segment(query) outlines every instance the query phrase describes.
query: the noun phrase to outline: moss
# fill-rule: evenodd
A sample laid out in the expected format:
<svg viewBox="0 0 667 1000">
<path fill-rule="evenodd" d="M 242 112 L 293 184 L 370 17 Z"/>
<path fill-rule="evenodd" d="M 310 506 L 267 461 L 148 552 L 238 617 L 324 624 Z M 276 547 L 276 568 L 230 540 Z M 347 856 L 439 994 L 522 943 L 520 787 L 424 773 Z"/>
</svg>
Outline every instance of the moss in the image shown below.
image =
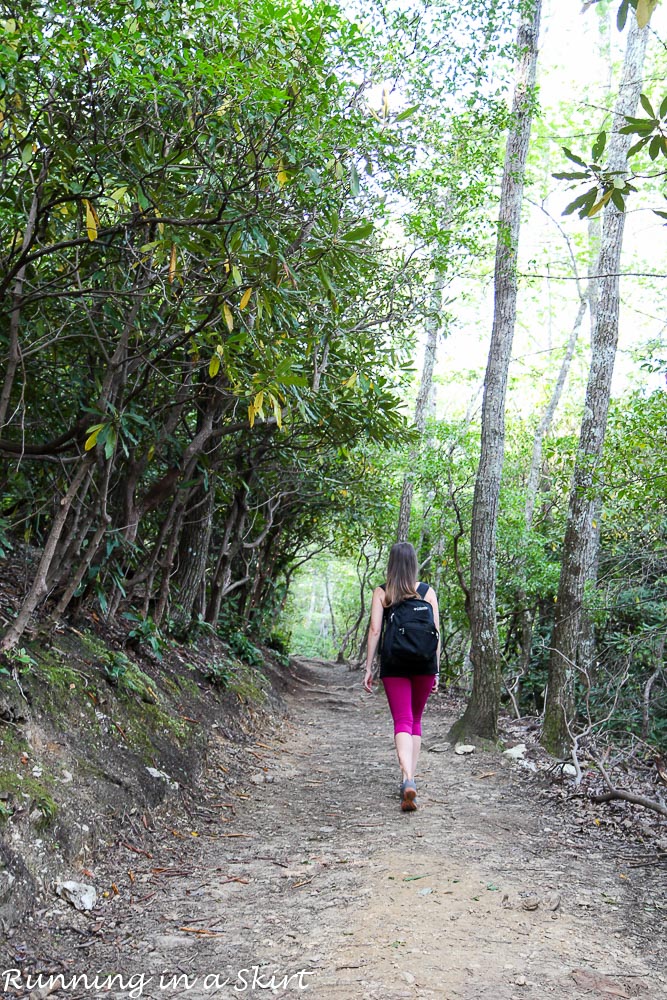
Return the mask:
<svg viewBox="0 0 667 1000">
<path fill-rule="evenodd" d="M 123 706 L 126 712 L 126 719 L 120 723 L 131 747 L 144 754 L 149 753 L 152 757 L 156 749 L 152 739 L 166 731 L 171 739 L 181 748 L 187 748 L 192 743 L 192 730 L 182 719 L 170 714 L 157 704 L 139 703 L 133 698 L 122 698 Z"/>
<path fill-rule="evenodd" d="M 266 687 L 266 679 L 262 673 L 242 662 L 238 662 L 237 666 L 233 673 L 232 679 L 229 683 L 227 688 L 231 693 L 236 694 L 241 701 L 265 704 L 267 700 Z"/>
<path fill-rule="evenodd" d="M 188 677 L 178 677 L 176 682 L 182 692 L 186 692 L 196 697 L 199 697 L 201 693 L 196 681 Z"/>
<path fill-rule="evenodd" d="M 123 652 L 107 650 L 101 658 L 105 678 L 119 693 L 124 691 L 138 695 L 142 701 L 153 704 L 159 702 L 159 697 L 152 680 Z"/>
<path fill-rule="evenodd" d="M 0 790 L 10 796 L 28 796 L 31 810 L 36 809 L 40 812 L 42 817 L 37 824 L 38 829 L 44 829 L 52 823 L 58 813 L 58 805 L 52 796 L 48 786 L 31 775 L 21 775 L 14 771 L 6 771 L 0 774 Z M 9 806 L 5 805 L 4 810 L 6 819 L 11 814 Z"/>
<path fill-rule="evenodd" d="M 108 652 L 108 648 L 102 640 L 90 632 L 79 633 L 80 643 L 89 654 L 96 658 L 101 658 Z"/>
<path fill-rule="evenodd" d="M 4 750 L 14 755 L 28 750 L 29 746 L 28 742 L 20 730 L 14 726 L 6 725 L 0 722 L 0 751 Z"/>
</svg>

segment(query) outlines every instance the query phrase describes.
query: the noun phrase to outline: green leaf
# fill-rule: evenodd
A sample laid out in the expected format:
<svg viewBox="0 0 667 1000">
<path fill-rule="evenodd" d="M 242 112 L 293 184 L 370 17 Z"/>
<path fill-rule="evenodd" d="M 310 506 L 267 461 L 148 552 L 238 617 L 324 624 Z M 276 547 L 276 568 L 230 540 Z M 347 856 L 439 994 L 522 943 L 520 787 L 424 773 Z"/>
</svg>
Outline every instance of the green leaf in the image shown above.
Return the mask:
<svg viewBox="0 0 667 1000">
<path fill-rule="evenodd" d="M 619 31 L 623 31 L 627 20 L 627 16 L 629 8 L 629 0 L 622 0 L 622 1 L 617 14 L 617 27 Z"/>
<path fill-rule="evenodd" d="M 573 153 L 566 147 L 562 147 L 563 151 L 567 157 L 569 159 L 576 164 L 585 168 L 588 166 L 580 157 Z"/>
<path fill-rule="evenodd" d="M 647 136 L 640 139 L 637 143 L 633 144 L 628 151 L 628 157 L 633 155 L 643 148 L 651 140 L 651 136 Z"/>
<path fill-rule="evenodd" d="M 619 190 L 615 189 L 612 192 L 611 200 L 615 207 L 620 211 L 625 211 L 625 203 L 623 194 Z"/>
<path fill-rule="evenodd" d="M 395 122 L 401 122 L 407 119 L 413 115 L 419 109 L 420 105 L 415 105 L 408 108 L 396 115 Z"/>
<path fill-rule="evenodd" d="M 648 98 L 645 94 L 640 94 L 640 102 L 645 111 L 649 114 L 651 118 L 655 119 L 656 115 Z"/>
<path fill-rule="evenodd" d="M 342 236 L 342 239 L 348 242 L 359 242 L 368 238 L 374 232 L 374 223 L 369 221 L 358 226 Z"/>
<path fill-rule="evenodd" d="M 662 101 L 660 105 L 659 113 L 661 118 L 667 116 L 667 95 Z"/>
<path fill-rule="evenodd" d="M 579 172 L 558 172 L 551 175 L 556 179 L 577 180 L 589 179 L 590 174 L 586 172 L 581 171 Z"/>
<path fill-rule="evenodd" d="M 661 151 L 662 145 L 662 137 L 659 135 L 653 137 L 650 143 L 649 150 L 649 155 L 651 160 L 655 160 Z"/>
<path fill-rule="evenodd" d="M 112 456 L 116 446 L 117 438 L 116 430 L 110 425 L 108 431 L 104 444 L 104 451 L 105 457 L 108 461 Z"/>
<path fill-rule="evenodd" d="M 354 163 L 350 164 L 350 190 L 353 197 L 357 197 L 360 192 L 360 185 L 358 172 Z"/>
<path fill-rule="evenodd" d="M 620 134 L 627 134 L 650 135 L 654 130 L 654 123 L 651 121 L 643 119 L 636 123 L 631 123 L 618 129 Z"/>
<path fill-rule="evenodd" d="M 579 209 L 583 211 L 583 215 L 587 214 L 588 210 L 595 204 L 595 200 L 597 196 L 597 187 L 595 187 L 580 195 L 567 205 L 562 214 L 567 215 L 572 214 L 575 210 Z"/>
<path fill-rule="evenodd" d="M 658 216 L 667 220 L 667 211 L 655 210 L 652 211 Z"/>
<path fill-rule="evenodd" d="M 592 148 L 592 156 L 595 161 L 598 161 L 601 157 L 605 149 L 607 136 L 605 131 L 601 131 L 598 135 L 596 140 Z"/>
</svg>

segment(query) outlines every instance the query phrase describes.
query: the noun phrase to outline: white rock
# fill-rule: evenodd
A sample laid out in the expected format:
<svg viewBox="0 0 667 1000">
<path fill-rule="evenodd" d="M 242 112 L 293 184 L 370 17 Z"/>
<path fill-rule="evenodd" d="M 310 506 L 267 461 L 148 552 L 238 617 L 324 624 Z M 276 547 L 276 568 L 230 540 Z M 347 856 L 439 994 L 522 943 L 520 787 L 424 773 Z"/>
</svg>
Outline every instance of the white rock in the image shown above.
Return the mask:
<svg viewBox="0 0 667 1000">
<path fill-rule="evenodd" d="M 571 777 L 576 777 L 577 771 L 574 765 L 568 763 L 563 766 L 563 774 L 567 775 Z"/>
<path fill-rule="evenodd" d="M 73 779 L 73 774 L 64 768 L 62 771 L 62 777 L 59 779 L 61 783 L 70 783 Z"/>
<path fill-rule="evenodd" d="M 178 782 L 174 781 L 164 772 L 155 768 L 146 766 L 146 769 L 150 775 L 157 779 L 165 781 L 171 789 L 176 789 L 180 788 Z"/>
<path fill-rule="evenodd" d="M 503 755 L 515 760 L 524 759 L 526 752 L 526 747 L 525 743 L 521 743 L 517 745 L 504 751 Z"/>
<path fill-rule="evenodd" d="M 458 755 L 466 755 L 471 754 L 475 752 L 475 745 L 457 744 L 454 749 L 454 752 Z"/>
<path fill-rule="evenodd" d="M 73 881 L 56 882 L 55 890 L 57 895 L 65 899 L 69 902 L 77 909 L 83 911 L 92 910 L 96 903 L 97 899 L 97 893 L 93 886 Z"/>
</svg>

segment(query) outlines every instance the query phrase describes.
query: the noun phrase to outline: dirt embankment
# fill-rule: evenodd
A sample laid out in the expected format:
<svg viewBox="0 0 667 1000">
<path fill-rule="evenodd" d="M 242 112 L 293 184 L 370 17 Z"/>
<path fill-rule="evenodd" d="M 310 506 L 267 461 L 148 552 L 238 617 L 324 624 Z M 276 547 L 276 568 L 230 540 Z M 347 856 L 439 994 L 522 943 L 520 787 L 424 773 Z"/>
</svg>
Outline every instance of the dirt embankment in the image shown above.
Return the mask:
<svg viewBox="0 0 667 1000">
<path fill-rule="evenodd" d="M 413 997 L 483 1000 L 667 997 L 667 943 L 663 932 L 667 900 L 665 864 L 654 846 L 612 836 L 605 822 L 616 806 L 574 810 L 544 778 L 519 768 L 499 753 L 423 752 L 418 774 L 419 808 L 415 814 L 401 814 L 390 723 L 383 695 L 363 696 L 358 676 L 339 666 L 295 661 L 287 673 L 289 717 L 264 722 L 264 732 L 241 744 L 219 729 L 213 732 L 198 793 L 187 801 L 187 813 L 161 809 L 128 817 L 127 838 L 79 874 L 98 889 L 97 907 L 85 915 L 53 896 L 43 898 L 40 921 L 50 928 L 50 939 L 11 938 L 13 967 L 52 973 L 101 975 L 98 993 L 72 988 L 52 995 L 75 996 L 212 997 L 307 995 L 317 998 L 384 1000 Z M 446 698 L 432 700 L 425 717 L 425 747 L 440 747 L 448 726 Z M 17 995 L 27 980 L 13 979 L 5 995 Z"/>
<path fill-rule="evenodd" d="M 129 623 L 114 629 L 67 628 L 28 644 L 14 664 L 17 680 L 7 673 L 0 675 L 0 925 L 10 940 L 1 961 L 16 958 L 15 937 L 49 911 L 57 881 L 75 878 L 96 858 L 122 840 L 131 841 L 150 832 L 153 812 L 186 816 L 198 789 L 211 733 L 242 743 L 282 712 L 279 665 L 270 655 L 261 673 L 240 661 L 227 644 L 205 636 L 193 647 L 171 645 L 155 654 L 128 639 Z"/>
</svg>

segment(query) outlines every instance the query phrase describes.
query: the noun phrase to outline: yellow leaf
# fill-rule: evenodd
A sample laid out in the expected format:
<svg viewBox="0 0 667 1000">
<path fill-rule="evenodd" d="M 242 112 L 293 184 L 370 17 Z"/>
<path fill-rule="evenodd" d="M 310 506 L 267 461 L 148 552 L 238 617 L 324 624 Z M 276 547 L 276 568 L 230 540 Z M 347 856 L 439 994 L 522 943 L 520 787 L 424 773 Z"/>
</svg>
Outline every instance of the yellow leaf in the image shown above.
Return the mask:
<svg viewBox="0 0 667 1000">
<path fill-rule="evenodd" d="M 239 309 L 243 310 L 248 304 L 252 295 L 252 288 L 248 288 L 244 293 L 241 299 Z"/>
<path fill-rule="evenodd" d="M 658 0 L 638 0 L 636 12 L 638 26 L 643 29 L 649 24 L 653 12 L 657 6 Z"/>
<path fill-rule="evenodd" d="M 96 240 L 100 226 L 99 218 L 95 209 L 88 199 L 83 198 L 83 202 L 86 213 L 86 224 L 87 234 L 90 241 Z"/>
<path fill-rule="evenodd" d="M 251 403 L 248 407 L 248 415 L 251 429 L 254 425 L 255 415 L 255 409 Z"/>
<path fill-rule="evenodd" d="M 219 343 L 216 348 L 216 352 L 221 359 L 224 352 L 223 346 Z"/>
<path fill-rule="evenodd" d="M 238 288 L 242 283 L 242 276 L 240 270 L 235 264 L 232 268 L 232 276 L 235 283 Z"/>
<path fill-rule="evenodd" d="M 346 380 L 342 383 L 345 387 L 352 388 L 356 383 L 359 374 L 355 372 Z"/>
<path fill-rule="evenodd" d="M 256 394 L 253 401 L 253 405 L 255 412 L 263 417 L 263 409 L 264 391 L 262 390 Z"/>
<path fill-rule="evenodd" d="M 234 327 L 233 316 L 231 309 L 226 302 L 223 306 L 223 313 L 229 332 L 232 332 Z"/>
<path fill-rule="evenodd" d="M 85 451 L 90 451 L 95 446 L 98 436 L 104 425 L 102 422 L 89 428 L 89 435 L 85 442 L 84 447 Z"/>
<path fill-rule="evenodd" d="M 598 213 L 607 203 L 610 199 L 613 193 L 613 189 L 606 192 L 603 196 L 591 209 L 588 213 L 588 217 L 591 217 Z"/>
<path fill-rule="evenodd" d="M 212 356 L 209 365 L 209 377 L 214 378 L 218 374 L 221 364 L 219 355 L 217 353 Z"/>
<path fill-rule="evenodd" d="M 177 251 L 176 244 L 172 244 L 169 267 L 168 276 L 168 280 L 170 284 L 172 284 L 176 275 L 177 269 Z"/>
<path fill-rule="evenodd" d="M 284 165 L 281 159 L 278 169 L 277 174 L 277 178 L 278 182 L 281 187 L 285 185 L 288 180 L 288 176 L 285 170 Z"/>
<path fill-rule="evenodd" d="M 270 396 L 272 402 L 274 414 L 277 424 L 280 429 L 282 428 L 282 410 L 279 402 L 277 398 L 272 394 Z"/>
</svg>

